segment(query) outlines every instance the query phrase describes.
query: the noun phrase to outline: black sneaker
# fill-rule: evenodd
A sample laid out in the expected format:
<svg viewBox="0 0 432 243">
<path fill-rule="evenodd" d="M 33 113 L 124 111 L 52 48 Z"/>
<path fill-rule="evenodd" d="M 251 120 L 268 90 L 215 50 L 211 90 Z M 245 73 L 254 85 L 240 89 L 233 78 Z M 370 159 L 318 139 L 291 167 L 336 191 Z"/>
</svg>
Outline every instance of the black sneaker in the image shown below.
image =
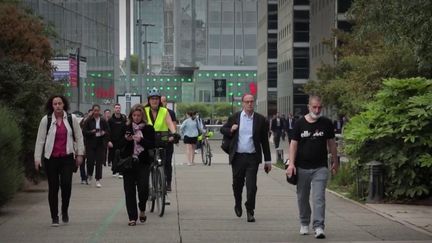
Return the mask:
<svg viewBox="0 0 432 243">
<path fill-rule="evenodd" d="M 70 221 L 69 220 L 68 213 L 63 213 L 62 216 L 62 222 L 66 224 Z"/>
<path fill-rule="evenodd" d="M 56 219 L 52 219 L 52 224 L 51 225 L 52 227 L 56 227 L 60 226 L 59 221 L 59 220 L 57 217 Z"/>
</svg>

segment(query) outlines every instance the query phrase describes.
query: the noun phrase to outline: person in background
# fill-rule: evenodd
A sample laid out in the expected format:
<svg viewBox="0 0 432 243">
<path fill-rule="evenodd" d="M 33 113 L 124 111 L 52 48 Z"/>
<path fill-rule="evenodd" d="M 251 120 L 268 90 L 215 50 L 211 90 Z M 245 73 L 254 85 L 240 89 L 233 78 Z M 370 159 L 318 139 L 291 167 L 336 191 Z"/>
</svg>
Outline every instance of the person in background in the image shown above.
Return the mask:
<svg viewBox="0 0 432 243">
<path fill-rule="evenodd" d="M 80 169 L 81 184 L 85 184 L 88 185 L 88 176 L 86 171 L 87 157 L 85 153 L 84 155 L 83 161 L 81 164 L 79 169 Z M 89 109 L 87 113 L 85 114 L 83 118 L 79 123 L 81 128 L 82 130 L 84 126 L 89 117 L 92 117 L 92 109 Z M 86 140 L 83 133 L 84 142 L 84 146 L 87 147 L 86 144 Z"/>
<path fill-rule="evenodd" d="M 295 122 L 295 118 L 293 117 L 292 113 L 289 113 L 287 120 L 286 118 L 285 126 L 285 130 L 287 133 L 289 143 L 290 143 L 293 136 L 293 130 Z"/>
<path fill-rule="evenodd" d="M 242 217 L 242 192 L 246 180 L 247 198 L 245 205 L 247 212 L 247 222 L 255 222 L 254 214 L 257 188 L 257 174 L 259 165 L 262 161 L 262 154 L 264 154 L 264 169 L 267 174 L 272 169 L 270 149 L 268 135 L 268 130 L 269 126 L 266 118 L 258 113 L 254 112 L 254 96 L 250 94 L 245 94 L 242 98 L 242 111 L 236 113 L 229 117 L 228 122 L 223 125 L 220 131 L 224 135 L 232 138 L 229 148 L 229 162 L 232 166 L 233 190 L 235 201 L 234 211 L 238 217 Z"/>
<path fill-rule="evenodd" d="M 61 186 L 61 195 L 62 201 L 61 210 L 63 223 L 69 223 L 69 217 L 68 211 L 71 194 L 72 184 L 72 175 L 74 170 L 79 167 L 83 160 L 84 150 L 84 144 L 82 132 L 77 119 L 75 115 L 68 115 L 69 103 L 67 99 L 61 95 L 56 95 L 49 98 L 45 106 L 47 114 L 41 119 L 38 130 L 35 146 L 34 159 L 36 172 L 42 165 L 42 158 L 44 161 L 44 167 L 48 180 L 48 197 L 52 222 L 53 227 L 59 226 L 58 205 L 58 191 Z M 68 116 L 71 116 L 72 124 L 70 124 Z M 76 145 L 74 148 L 74 141 Z"/>
<path fill-rule="evenodd" d="M 279 113 L 280 112 L 277 112 L 275 117 L 272 119 L 271 124 L 271 131 L 273 135 L 274 143 L 276 149 L 279 148 L 280 140 L 284 127 L 283 121 L 280 116 Z"/>
<path fill-rule="evenodd" d="M 108 121 L 109 128 L 110 130 L 108 146 L 108 165 L 111 166 L 114 158 L 115 150 L 120 148 L 123 145 L 121 144 L 124 140 L 124 134 L 127 120 L 126 115 L 122 114 L 121 113 L 121 105 L 119 104 L 115 104 L 114 107 L 114 113 L 110 119 Z M 118 176 L 121 180 L 122 176 L 123 175 L 119 175 Z M 114 177 L 117 174 L 113 174 Z"/>
<path fill-rule="evenodd" d="M 202 129 L 204 132 L 205 134 L 206 126 L 205 128 L 205 123 L 203 121 L 200 117 L 200 116 L 198 112 L 195 112 L 195 119 L 198 124 L 198 127 L 202 127 Z M 198 154 L 200 149 L 202 148 L 202 141 L 197 141 L 195 150 L 194 150 L 196 155 L 197 154 Z M 197 136 L 201 135 L 201 133 L 199 130 L 199 135 Z"/>
<path fill-rule="evenodd" d="M 311 212 L 313 211 L 312 226 L 315 232 L 315 238 L 325 238 L 324 227 L 325 229 L 325 195 L 328 176 L 329 172 L 328 165 L 328 153 L 327 148 L 330 149 L 332 160 L 331 171 L 334 175 L 337 172 L 339 165 L 335 140 L 334 128 L 331 121 L 327 118 L 321 116 L 321 112 L 322 106 L 320 97 L 316 96 L 310 96 L 308 105 L 309 113 L 300 119 L 295 123 L 292 140 L 289 149 L 289 164 L 286 171 L 287 176 L 291 177 L 293 174 L 297 174 L 297 199 L 299 211 L 300 225 L 300 234 L 304 235 L 308 234 L 311 221 Z M 313 209 L 311 211 L 310 200 L 310 192 L 312 188 L 313 193 L 312 197 Z"/>
<path fill-rule="evenodd" d="M 128 121 L 123 135 L 125 140 L 123 149 L 121 149 L 121 157 L 133 156 L 132 169 L 123 173 L 124 177 L 123 182 L 126 202 L 126 206 L 129 219 L 128 226 L 135 226 L 138 218 L 142 224 L 148 219 L 145 214 L 149 191 L 149 182 L 150 166 L 152 159 L 148 152 L 154 147 L 155 139 L 155 132 L 153 126 L 147 125 L 145 118 L 144 109 L 141 104 L 136 104 L 131 108 Z M 138 207 L 140 211 L 139 216 L 137 209 L 136 191 L 138 191 L 138 198 L 139 200 Z"/>
<path fill-rule="evenodd" d="M 100 106 L 96 104 L 92 105 L 92 116 L 88 118 L 84 125 L 83 131 L 86 141 L 87 166 L 88 178 L 88 182 L 91 183 L 94 170 L 96 164 L 96 172 L 95 176 L 96 182 L 96 187 L 100 188 L 102 186 L 100 182 L 102 178 L 102 166 L 105 160 L 105 156 L 109 134 L 109 127 L 108 123 L 105 119 L 100 116 Z"/>
<path fill-rule="evenodd" d="M 184 136 L 183 140 L 186 145 L 186 153 L 188 161 L 188 165 L 191 166 L 191 165 L 195 165 L 194 160 L 195 153 L 194 153 L 198 135 L 200 129 L 204 129 L 198 125 L 200 124 L 197 122 L 193 112 L 191 111 L 187 112 L 187 118 L 183 123 L 182 123 L 180 128 L 181 132 Z"/>
<path fill-rule="evenodd" d="M 172 160 L 174 149 L 174 144 L 169 142 L 166 148 L 166 163 L 164 167 L 165 171 L 167 188 L 167 191 L 170 192 L 172 191 L 171 182 L 172 184 Z M 161 102 L 163 106 L 163 107 L 167 108 L 168 111 L 174 126 L 177 126 L 177 121 L 175 112 L 167 107 L 167 97 L 163 95 L 161 97 Z"/>
</svg>

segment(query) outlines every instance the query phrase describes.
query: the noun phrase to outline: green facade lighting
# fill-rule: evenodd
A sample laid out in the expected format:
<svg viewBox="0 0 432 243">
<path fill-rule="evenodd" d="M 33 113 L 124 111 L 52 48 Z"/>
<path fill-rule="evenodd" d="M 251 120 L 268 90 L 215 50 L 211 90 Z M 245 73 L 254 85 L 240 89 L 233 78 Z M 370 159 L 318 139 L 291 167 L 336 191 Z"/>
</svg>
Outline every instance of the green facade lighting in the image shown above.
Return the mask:
<svg viewBox="0 0 432 243">
<path fill-rule="evenodd" d="M 230 73 L 229 76 L 232 77 L 235 75 L 232 73 Z"/>
<path fill-rule="evenodd" d="M 210 75 L 210 73 L 206 73 L 206 76 L 209 77 Z"/>
<path fill-rule="evenodd" d="M 170 99 L 170 95 L 169 96 L 168 94 L 167 99 Z"/>
<path fill-rule="evenodd" d="M 184 78 L 181 78 L 181 82 L 184 82 Z"/>
<path fill-rule="evenodd" d="M 233 96 L 233 92 L 229 92 L 229 96 Z"/>
<path fill-rule="evenodd" d="M 237 76 L 240 77 L 241 77 L 241 73 L 238 73 Z"/>
<path fill-rule="evenodd" d="M 170 90 L 170 87 L 166 87 L 166 90 Z"/>
<path fill-rule="evenodd" d="M 254 73 L 253 76 L 256 77 L 256 73 Z"/>
<path fill-rule="evenodd" d="M 95 95 L 94 91 L 93 93 L 92 91 L 91 96 L 94 97 Z"/>
<path fill-rule="evenodd" d="M 158 81 L 163 82 L 163 78 L 159 78 L 161 79 Z"/>
<path fill-rule="evenodd" d="M 249 73 L 246 73 L 245 76 L 248 77 L 249 77 Z"/>
<path fill-rule="evenodd" d="M 243 93 L 239 92 L 238 91 L 237 96 L 241 96 L 242 94 Z"/>
<path fill-rule="evenodd" d="M 177 87 L 174 87 L 174 90 L 177 90 Z"/>
<path fill-rule="evenodd" d="M 213 76 L 216 77 L 219 75 L 216 73 L 214 73 Z"/>
<path fill-rule="evenodd" d="M 132 82 L 135 82 L 137 80 L 134 78 L 132 78 Z"/>
<path fill-rule="evenodd" d="M 102 75 L 103 74 L 99 73 L 98 72 L 97 77 L 102 77 Z"/>
<path fill-rule="evenodd" d="M 200 77 L 203 75 L 200 73 L 197 75 Z"/>
<path fill-rule="evenodd" d="M 170 79 L 169 78 L 165 81 L 170 82 Z"/>
<path fill-rule="evenodd" d="M 177 82 L 177 79 L 175 77 L 174 82 Z"/>
<path fill-rule="evenodd" d="M 231 88 L 233 86 L 233 82 L 229 82 L 228 84 Z"/>
<path fill-rule="evenodd" d="M 241 86 L 242 85 L 239 81 L 237 84 L 237 86 Z"/>
<path fill-rule="evenodd" d="M 108 72 L 107 77 L 112 77 L 112 75 L 113 74 L 109 73 Z"/>
<path fill-rule="evenodd" d="M 176 96 L 175 94 L 174 99 L 177 99 L 177 95 Z"/>
<path fill-rule="evenodd" d="M 238 104 L 240 107 L 241 103 L 242 102 L 237 102 L 237 106 Z"/>
<path fill-rule="evenodd" d="M 94 81 L 93 83 L 92 81 L 91 87 L 94 87 L 95 85 Z"/>
<path fill-rule="evenodd" d="M 190 78 L 188 78 L 188 81 L 191 82 L 193 80 Z"/>
<path fill-rule="evenodd" d="M 148 82 L 151 80 L 148 78 L 145 80 Z"/>
<path fill-rule="evenodd" d="M 222 73 L 222 77 L 225 77 L 225 73 Z"/>
</svg>

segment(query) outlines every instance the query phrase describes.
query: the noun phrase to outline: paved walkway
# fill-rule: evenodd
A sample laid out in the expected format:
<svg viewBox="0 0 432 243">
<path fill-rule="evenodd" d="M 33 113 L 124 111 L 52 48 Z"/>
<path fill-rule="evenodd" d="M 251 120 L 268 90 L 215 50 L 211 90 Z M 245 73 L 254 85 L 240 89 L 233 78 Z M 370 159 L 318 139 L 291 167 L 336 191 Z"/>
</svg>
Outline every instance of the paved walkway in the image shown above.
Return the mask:
<svg viewBox="0 0 432 243">
<path fill-rule="evenodd" d="M 432 242 L 432 234 L 421 232 L 389 218 L 358 204 L 329 193 L 327 195 L 326 228 L 327 240 L 316 240 L 312 235 L 302 236 L 298 234 L 299 226 L 295 192 L 295 188 L 286 183 L 283 171 L 275 168 L 270 174 L 265 174 L 261 167 L 258 176 L 258 191 L 255 223 L 247 223 L 245 216 L 237 219 L 233 210 L 233 199 L 231 187 L 231 169 L 227 164 L 227 158 L 218 148 L 219 142 L 215 142 L 215 163 L 210 167 L 199 164 L 192 166 L 183 165 L 185 158 L 183 146 L 176 148 L 175 184 L 170 195 L 171 205 L 166 207 L 166 214 L 161 218 L 149 212 L 147 222 L 133 227 L 127 226 L 127 218 L 122 187 L 122 180 L 107 175 L 108 171 L 104 171 L 103 187 L 99 189 L 93 185 L 89 186 L 79 184 L 79 175 L 75 173 L 70 210 L 70 223 L 57 228 L 51 227 L 45 182 L 37 186 L 30 191 L 19 193 L 10 203 L 0 210 L 0 242 L 313 242 Z M 432 219 L 425 216 L 425 221 Z M 429 211 L 421 211 L 423 215 Z"/>
</svg>

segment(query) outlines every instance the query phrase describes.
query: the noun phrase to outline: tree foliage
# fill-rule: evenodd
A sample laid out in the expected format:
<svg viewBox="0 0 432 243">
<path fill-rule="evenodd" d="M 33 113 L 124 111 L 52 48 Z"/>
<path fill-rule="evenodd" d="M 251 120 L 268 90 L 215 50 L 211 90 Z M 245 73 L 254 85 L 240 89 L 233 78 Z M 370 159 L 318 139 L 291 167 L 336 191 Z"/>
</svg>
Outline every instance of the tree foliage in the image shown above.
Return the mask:
<svg viewBox="0 0 432 243">
<path fill-rule="evenodd" d="M 24 162 L 27 177 L 34 178 L 34 163 L 33 152 L 38 126 L 43 113 L 42 109 L 48 97 L 54 94 L 62 94 L 64 91 L 61 85 L 53 83 L 51 76 L 52 69 L 50 63 L 52 51 L 49 40 L 45 31 L 45 26 L 40 18 L 36 17 L 20 8 L 18 4 L 1 3 L 0 9 L 0 104 L 4 105 L 10 109 L 14 116 L 21 132 L 22 140 L 22 152 L 19 159 Z"/>
<path fill-rule="evenodd" d="M 19 155 L 21 151 L 21 137 L 20 130 L 15 120 L 15 117 L 11 114 L 10 110 L 3 106 L 0 106 L 0 206 L 10 199 L 19 188 L 23 181 L 23 167 L 19 159 Z"/>
<path fill-rule="evenodd" d="M 0 59 L 1 59 L 6 57 L 17 62 L 26 63 L 43 72 L 48 77 L 51 75 L 52 67 L 50 63 L 50 59 L 52 56 L 52 50 L 49 40 L 45 34 L 46 29 L 41 19 L 33 15 L 26 13 L 22 8 L 18 8 L 16 4 L 0 3 Z"/>
<path fill-rule="evenodd" d="M 431 2 L 419 0 L 409 1 L 387 1 L 377 0 L 371 1 L 359 0 L 354 2 L 349 14 L 354 25 L 352 33 L 347 33 L 340 31 L 335 31 L 334 36 L 340 44 L 333 52 L 339 59 L 335 66 L 323 64 L 318 72 L 319 80 L 308 83 L 305 87 L 306 92 L 321 94 L 327 104 L 336 106 L 339 112 L 351 116 L 363 110 L 363 105 L 371 99 L 382 86 L 382 80 L 388 78 L 406 78 L 420 76 L 432 78 L 432 60 L 429 56 L 432 51 L 422 54 L 418 50 L 430 50 L 432 43 L 431 29 L 432 24 L 424 25 L 419 23 L 428 23 L 432 21 L 430 17 Z M 329 40 L 325 43 L 331 45 L 335 40 Z M 420 25 L 419 29 L 414 28 Z"/>
<path fill-rule="evenodd" d="M 364 164 L 372 160 L 377 160 L 384 163 L 386 173 L 385 190 L 388 197 L 392 199 L 402 199 L 407 198 L 414 199 L 423 198 L 431 195 L 432 181 L 430 180 L 432 174 L 432 81 L 422 78 L 413 78 L 409 79 L 388 79 L 384 81 L 382 90 L 377 93 L 375 100 L 367 103 L 365 111 L 353 117 L 344 130 L 345 149 L 349 156 L 359 164 Z"/>
</svg>

